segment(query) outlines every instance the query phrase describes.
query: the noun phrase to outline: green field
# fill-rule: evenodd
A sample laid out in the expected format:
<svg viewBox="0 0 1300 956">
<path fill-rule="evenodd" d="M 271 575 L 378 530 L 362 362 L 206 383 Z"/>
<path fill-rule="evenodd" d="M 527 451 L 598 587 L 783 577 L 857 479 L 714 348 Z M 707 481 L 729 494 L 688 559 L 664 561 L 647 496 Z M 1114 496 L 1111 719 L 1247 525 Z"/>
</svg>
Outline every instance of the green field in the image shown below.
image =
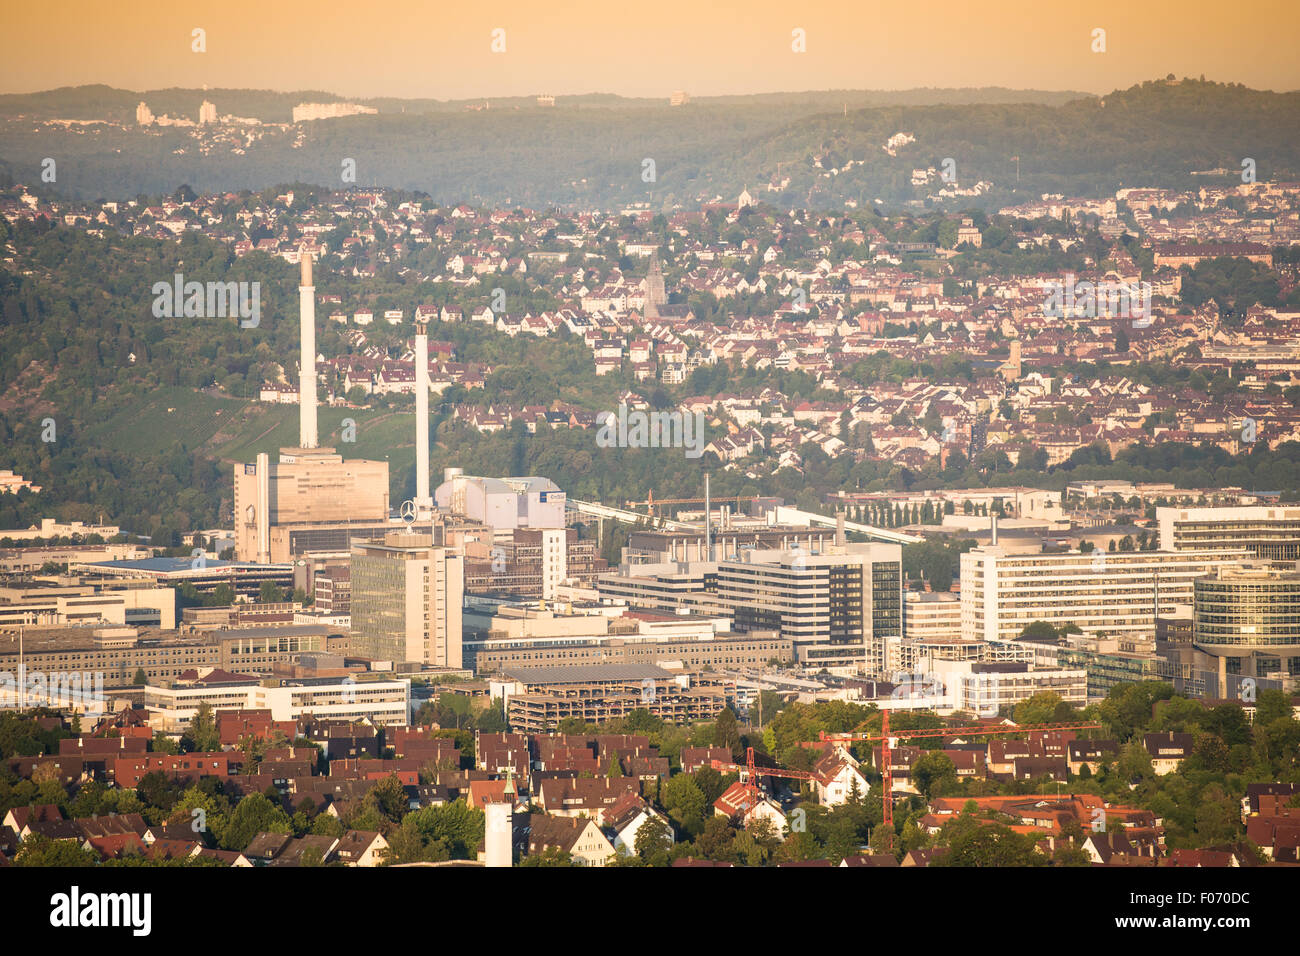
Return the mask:
<svg viewBox="0 0 1300 956">
<path fill-rule="evenodd" d="M 276 454 L 280 448 L 298 445 L 298 409 L 296 405 L 276 405 L 217 396 L 180 387 L 155 389 L 145 401 L 113 415 L 90 429 L 88 435 L 127 454 L 144 456 L 171 453 L 183 448 L 230 464 L 252 461 L 258 453 Z M 390 460 L 393 477 L 406 475 L 414 466 L 414 416 L 408 411 L 320 407 L 318 414 L 320 444 L 337 448 L 345 457 Z M 342 421 L 350 417 L 356 424 L 355 443 L 342 442 Z"/>
</svg>

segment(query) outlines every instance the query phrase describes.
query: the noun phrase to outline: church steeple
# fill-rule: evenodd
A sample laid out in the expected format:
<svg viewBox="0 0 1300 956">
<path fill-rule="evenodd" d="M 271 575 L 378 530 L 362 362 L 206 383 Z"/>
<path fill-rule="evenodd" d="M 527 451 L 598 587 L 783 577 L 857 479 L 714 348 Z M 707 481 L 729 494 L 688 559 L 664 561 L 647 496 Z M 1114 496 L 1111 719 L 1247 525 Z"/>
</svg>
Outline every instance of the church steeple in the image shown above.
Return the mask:
<svg viewBox="0 0 1300 956">
<path fill-rule="evenodd" d="M 647 275 L 644 281 L 645 303 L 644 315 L 647 320 L 659 317 L 658 307 L 666 303 L 666 296 L 665 287 L 657 248 L 652 252 Z"/>
</svg>

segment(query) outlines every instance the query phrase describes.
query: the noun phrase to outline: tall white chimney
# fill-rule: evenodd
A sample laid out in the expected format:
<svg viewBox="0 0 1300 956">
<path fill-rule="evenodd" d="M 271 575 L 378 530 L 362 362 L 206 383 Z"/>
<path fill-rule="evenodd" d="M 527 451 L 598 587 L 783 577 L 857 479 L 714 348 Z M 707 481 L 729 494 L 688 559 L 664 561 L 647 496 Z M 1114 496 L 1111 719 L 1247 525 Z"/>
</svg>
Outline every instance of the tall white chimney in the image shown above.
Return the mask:
<svg viewBox="0 0 1300 956">
<path fill-rule="evenodd" d="M 485 866 L 490 867 L 512 867 L 513 831 L 513 805 L 509 802 L 489 802 L 484 805 L 485 813 Z"/>
<path fill-rule="evenodd" d="M 422 519 L 432 516 L 433 502 L 430 493 L 429 462 L 429 390 L 427 323 L 418 320 L 416 324 L 415 348 L 416 438 L 416 490 L 415 503 L 417 518 Z"/>
<path fill-rule="evenodd" d="M 315 356 L 316 352 L 314 314 L 314 289 L 312 273 L 312 255 L 305 247 L 301 253 L 300 306 L 300 447 L 310 449 L 318 447 L 317 414 L 317 382 Z"/>
<path fill-rule="evenodd" d="M 714 556 L 713 551 L 711 516 L 710 473 L 705 472 L 705 549 L 706 553 L 705 560 L 711 562 Z"/>
</svg>

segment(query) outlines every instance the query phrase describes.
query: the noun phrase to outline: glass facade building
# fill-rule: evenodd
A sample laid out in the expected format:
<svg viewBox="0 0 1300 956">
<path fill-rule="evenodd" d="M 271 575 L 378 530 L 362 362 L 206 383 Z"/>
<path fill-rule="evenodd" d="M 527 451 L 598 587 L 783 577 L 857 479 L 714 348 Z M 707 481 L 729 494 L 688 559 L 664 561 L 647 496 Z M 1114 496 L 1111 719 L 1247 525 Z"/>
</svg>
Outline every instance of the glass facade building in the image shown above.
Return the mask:
<svg viewBox="0 0 1300 956">
<path fill-rule="evenodd" d="M 1265 568 L 1247 568 L 1234 571 L 1225 570 L 1195 581 L 1193 616 L 1193 642 L 1199 649 L 1216 656 L 1236 659 L 1238 663 L 1228 668 L 1229 672 L 1263 675 L 1279 671 L 1300 676 L 1300 573 L 1279 571 Z"/>
</svg>

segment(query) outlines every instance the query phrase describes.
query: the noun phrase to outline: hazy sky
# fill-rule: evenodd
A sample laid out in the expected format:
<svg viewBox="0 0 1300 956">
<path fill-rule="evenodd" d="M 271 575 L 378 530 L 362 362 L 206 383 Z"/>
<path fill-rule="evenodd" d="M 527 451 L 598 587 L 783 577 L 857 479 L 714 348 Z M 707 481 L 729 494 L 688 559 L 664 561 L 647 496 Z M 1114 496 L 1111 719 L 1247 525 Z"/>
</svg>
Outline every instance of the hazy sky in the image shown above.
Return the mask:
<svg viewBox="0 0 1300 956">
<path fill-rule="evenodd" d="M 1278 90 L 1300 89 L 1300 3 L 1290 0 L 1226 3 L 1203 0 L 1037 0 L 896 2 L 789 0 L 573 0 L 445 3 L 439 0 L 285 2 L 281 0 L 75 0 L 46 4 L 7 2 L 5 55 L 0 60 L 0 92 L 24 92 L 96 82 L 133 90 L 208 86 L 287 90 L 320 89 L 355 97 L 383 95 L 448 99 L 553 93 L 611 92 L 631 96 L 664 96 L 676 88 L 697 95 L 845 88 L 864 89 L 996 86 L 1105 92 L 1172 73 Z M 206 53 L 191 52 L 191 30 L 206 29 Z M 1106 29 L 1106 53 L 1091 52 L 1093 28 Z M 806 53 L 792 52 L 792 29 L 806 30 Z M 505 53 L 492 53 L 492 30 L 505 30 Z"/>
</svg>

